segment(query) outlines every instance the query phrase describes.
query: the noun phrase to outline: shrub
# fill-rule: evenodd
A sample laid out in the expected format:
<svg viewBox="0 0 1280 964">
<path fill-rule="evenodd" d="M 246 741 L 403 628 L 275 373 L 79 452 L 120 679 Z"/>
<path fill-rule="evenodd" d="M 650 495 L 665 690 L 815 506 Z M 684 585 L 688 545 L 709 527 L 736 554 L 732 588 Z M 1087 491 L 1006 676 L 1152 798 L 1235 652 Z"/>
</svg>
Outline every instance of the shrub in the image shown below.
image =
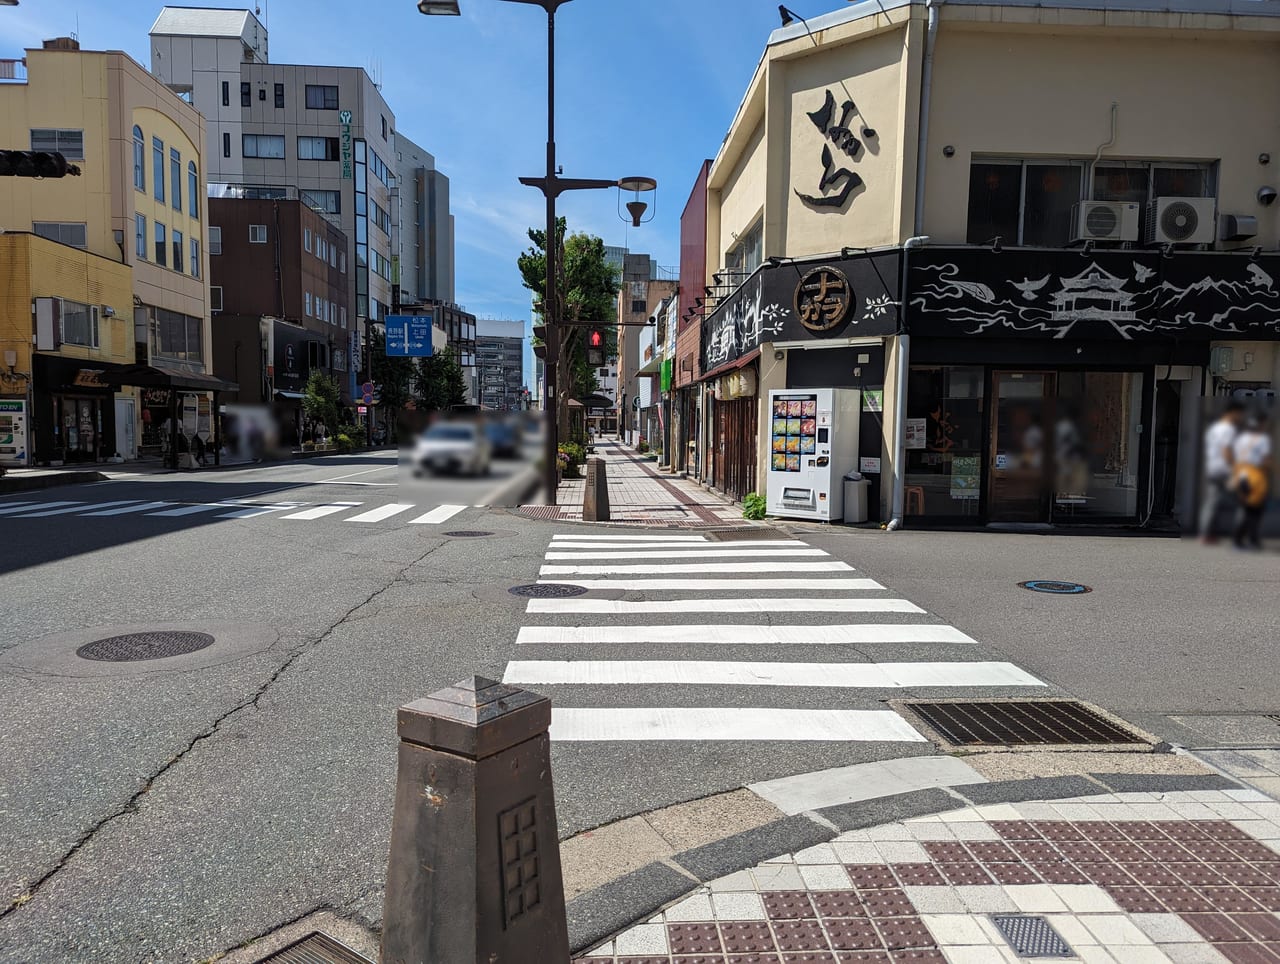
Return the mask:
<svg viewBox="0 0 1280 964">
<path fill-rule="evenodd" d="M 757 493 L 749 493 L 744 497 L 743 504 L 743 518 L 750 520 L 761 520 L 765 518 L 767 509 L 767 501 L 765 497 Z"/>
<path fill-rule="evenodd" d="M 335 437 L 334 441 L 339 452 L 350 452 L 354 447 L 354 443 L 350 435 L 344 433 L 340 433 Z"/>
</svg>

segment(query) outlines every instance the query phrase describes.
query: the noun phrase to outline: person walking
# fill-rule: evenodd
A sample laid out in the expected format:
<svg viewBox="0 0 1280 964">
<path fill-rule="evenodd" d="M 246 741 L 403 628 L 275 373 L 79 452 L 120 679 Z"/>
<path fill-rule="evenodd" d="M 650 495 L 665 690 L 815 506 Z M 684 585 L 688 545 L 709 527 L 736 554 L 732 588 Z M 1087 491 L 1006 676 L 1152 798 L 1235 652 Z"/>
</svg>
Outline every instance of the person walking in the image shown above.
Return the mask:
<svg viewBox="0 0 1280 964">
<path fill-rule="evenodd" d="M 1272 470 L 1271 440 L 1267 432 L 1267 421 L 1265 413 L 1256 413 L 1246 421 L 1244 429 L 1233 442 L 1233 458 L 1232 489 L 1235 493 L 1239 503 L 1237 524 L 1233 536 L 1233 544 L 1238 549 L 1261 549 L 1260 527 L 1269 493 Z"/>
<path fill-rule="evenodd" d="M 1243 419 L 1245 409 L 1243 403 L 1234 399 L 1228 402 L 1222 414 L 1210 426 L 1205 434 L 1204 464 L 1207 490 L 1204 496 L 1199 524 L 1200 541 L 1208 546 L 1217 542 L 1217 520 L 1230 503 L 1232 494 L 1229 489 L 1234 457 L 1233 446 Z"/>
</svg>

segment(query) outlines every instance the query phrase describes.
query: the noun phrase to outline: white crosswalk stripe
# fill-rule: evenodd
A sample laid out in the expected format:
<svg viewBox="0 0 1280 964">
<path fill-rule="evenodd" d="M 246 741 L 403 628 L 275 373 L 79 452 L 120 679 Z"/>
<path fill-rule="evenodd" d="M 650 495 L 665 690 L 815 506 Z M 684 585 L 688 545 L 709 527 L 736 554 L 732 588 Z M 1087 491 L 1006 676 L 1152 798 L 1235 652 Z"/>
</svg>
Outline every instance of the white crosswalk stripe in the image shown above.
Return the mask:
<svg viewBox="0 0 1280 964">
<path fill-rule="evenodd" d="M 797 539 L 714 542 L 701 537 L 557 534 L 550 542 L 539 575 L 540 584 L 568 582 L 594 595 L 530 599 L 516 641 L 522 658 L 509 661 L 502 677 L 510 685 L 553 688 L 551 739 L 561 742 L 619 743 L 692 741 L 918 743 L 926 740 L 902 715 L 877 705 L 896 694 L 922 689 L 1008 693 L 1043 690 L 1048 684 L 1010 662 L 982 658 L 976 640 L 955 627 L 937 622 L 911 600 L 888 597 L 886 587 L 839 560 L 813 560 L 828 554 Z M 825 689 L 846 691 L 839 708 L 822 707 Z M 831 622 L 832 614 L 861 614 L 876 621 Z M 748 661 L 732 648 L 748 646 L 761 656 Z M 791 614 L 786 625 L 774 625 L 774 614 Z M 832 657 L 818 662 L 816 646 Z"/>
<path fill-rule="evenodd" d="M 57 506 L 74 506 L 83 505 L 83 503 L 67 501 L 62 501 L 47 503 L 29 503 L 5 504 L 5 508 L 0 508 L 0 514 L 27 513 L 36 510 L 37 507 L 46 508 L 51 508 Z"/>
<path fill-rule="evenodd" d="M 40 511 L 34 511 L 14 516 L 14 518 L 39 518 L 78 512 L 83 508 L 82 504 L 72 504 L 72 505 L 60 508 L 45 508 Z M 101 504 L 103 507 L 136 504 L 139 500 L 128 500 Z"/>
<path fill-rule="evenodd" d="M 103 511 L 85 512 L 79 514 L 84 517 L 110 517 L 129 514 L 144 513 L 150 510 L 163 508 L 172 505 L 172 503 L 161 501 L 138 504 Z"/>
<path fill-rule="evenodd" d="M 414 508 L 413 504 L 392 504 L 376 508 L 344 520 L 349 523 L 366 523 L 379 522 Z"/>
<path fill-rule="evenodd" d="M 419 517 L 411 520 L 409 524 L 422 525 L 434 525 L 443 523 L 464 510 L 467 506 L 455 505 L 442 505 Z"/>
<path fill-rule="evenodd" d="M 313 520 L 318 519 L 341 512 L 347 509 L 360 506 L 361 502 L 340 502 L 322 505 L 281 517 L 286 520 Z"/>
</svg>

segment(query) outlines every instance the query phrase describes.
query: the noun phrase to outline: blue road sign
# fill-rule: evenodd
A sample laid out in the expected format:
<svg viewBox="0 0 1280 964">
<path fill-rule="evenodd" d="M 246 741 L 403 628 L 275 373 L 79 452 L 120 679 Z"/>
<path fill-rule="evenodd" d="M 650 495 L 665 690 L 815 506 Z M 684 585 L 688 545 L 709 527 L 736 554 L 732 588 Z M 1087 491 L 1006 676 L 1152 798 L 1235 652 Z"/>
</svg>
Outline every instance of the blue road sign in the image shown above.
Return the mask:
<svg viewBox="0 0 1280 964">
<path fill-rule="evenodd" d="M 430 357 L 432 353 L 432 331 L 433 315 L 394 315 L 386 317 L 386 356 L 391 357 Z"/>
</svg>

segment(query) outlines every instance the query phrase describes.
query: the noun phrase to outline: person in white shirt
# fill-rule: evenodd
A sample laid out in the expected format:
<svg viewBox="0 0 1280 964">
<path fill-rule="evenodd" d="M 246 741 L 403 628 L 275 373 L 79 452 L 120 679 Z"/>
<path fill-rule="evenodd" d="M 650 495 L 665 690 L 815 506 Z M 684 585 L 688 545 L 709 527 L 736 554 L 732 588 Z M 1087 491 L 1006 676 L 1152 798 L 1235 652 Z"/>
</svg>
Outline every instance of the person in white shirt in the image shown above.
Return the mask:
<svg viewBox="0 0 1280 964">
<path fill-rule="evenodd" d="M 1232 448 L 1244 415 L 1244 406 L 1240 401 L 1232 399 L 1227 405 L 1221 416 L 1207 429 L 1205 437 L 1204 465 L 1207 488 L 1202 505 L 1199 528 L 1200 540 L 1207 545 L 1217 541 L 1216 520 L 1230 502 L 1231 494 L 1228 485 L 1230 481 L 1234 456 Z"/>
<path fill-rule="evenodd" d="M 1232 447 L 1233 461 L 1232 487 L 1239 501 L 1238 521 L 1233 537 L 1233 543 L 1237 549 L 1261 549 L 1260 528 L 1269 492 L 1272 463 L 1271 439 L 1266 430 L 1266 416 L 1259 412 L 1248 419 L 1243 430 L 1235 439 Z"/>
</svg>

